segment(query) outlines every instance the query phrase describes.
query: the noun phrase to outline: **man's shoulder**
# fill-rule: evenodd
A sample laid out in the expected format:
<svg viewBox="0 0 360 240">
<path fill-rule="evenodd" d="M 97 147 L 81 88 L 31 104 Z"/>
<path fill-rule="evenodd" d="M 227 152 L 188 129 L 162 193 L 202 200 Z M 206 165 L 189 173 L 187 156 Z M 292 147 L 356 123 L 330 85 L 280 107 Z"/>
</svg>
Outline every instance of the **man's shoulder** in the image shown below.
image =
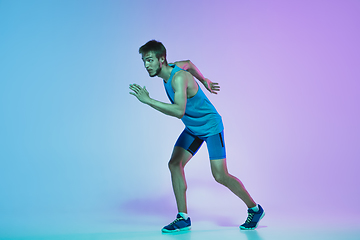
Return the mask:
<svg viewBox="0 0 360 240">
<path fill-rule="evenodd" d="M 175 92 L 176 89 L 180 89 L 186 86 L 187 90 L 191 92 L 195 91 L 195 95 L 197 91 L 197 86 L 195 81 L 192 75 L 188 72 L 184 70 L 183 70 L 176 72 L 173 78 L 172 85 L 172 86 Z"/>
<path fill-rule="evenodd" d="M 185 80 L 192 76 L 190 73 L 185 70 L 182 69 L 178 71 L 174 74 L 173 78 L 174 80 L 177 79 L 183 79 Z"/>
<path fill-rule="evenodd" d="M 184 70 L 180 70 L 174 74 L 173 79 L 173 83 L 182 84 L 180 83 L 187 84 L 188 82 L 189 81 L 193 81 L 193 78 L 191 74 Z"/>
</svg>

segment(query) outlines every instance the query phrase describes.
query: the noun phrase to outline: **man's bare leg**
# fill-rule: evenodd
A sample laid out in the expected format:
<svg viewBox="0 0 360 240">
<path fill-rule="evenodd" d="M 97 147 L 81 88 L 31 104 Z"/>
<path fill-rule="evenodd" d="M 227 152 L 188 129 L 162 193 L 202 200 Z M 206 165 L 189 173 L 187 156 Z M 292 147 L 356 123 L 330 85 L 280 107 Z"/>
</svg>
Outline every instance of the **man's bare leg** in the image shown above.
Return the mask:
<svg viewBox="0 0 360 240">
<path fill-rule="evenodd" d="M 241 225 L 240 228 L 246 230 L 255 229 L 258 225 L 259 221 L 264 217 L 265 213 L 263 209 L 260 205 L 256 204 L 240 180 L 228 173 L 226 163 L 226 159 L 220 159 L 218 160 L 211 160 L 211 167 L 212 173 L 216 181 L 220 183 L 230 189 L 237 196 L 244 201 L 248 208 L 248 216 L 244 224 Z"/>
<path fill-rule="evenodd" d="M 228 173 L 226 162 L 226 159 L 221 159 L 217 160 L 210 160 L 212 173 L 216 181 L 230 189 L 237 196 L 244 201 L 248 208 L 252 208 L 256 206 L 256 204 L 250 195 L 245 188 L 241 181 L 232 175 Z"/>
<path fill-rule="evenodd" d="M 187 209 L 186 194 L 187 186 L 184 172 L 184 168 L 188 161 L 192 158 L 192 154 L 190 153 L 186 150 L 180 147 L 175 146 L 170 160 L 168 165 L 171 173 L 172 184 L 174 193 L 176 200 L 178 211 L 179 212 L 187 213 Z"/>
<path fill-rule="evenodd" d="M 176 200 L 178 210 L 178 214 L 175 220 L 171 223 L 163 228 L 161 232 L 167 233 L 181 231 L 186 231 L 191 229 L 191 221 L 187 214 L 187 209 L 186 194 L 187 186 L 184 172 L 184 168 L 188 161 L 192 158 L 192 154 L 186 150 L 180 147 L 175 146 L 169 163 L 169 167 L 171 174 L 173 189 Z"/>
</svg>

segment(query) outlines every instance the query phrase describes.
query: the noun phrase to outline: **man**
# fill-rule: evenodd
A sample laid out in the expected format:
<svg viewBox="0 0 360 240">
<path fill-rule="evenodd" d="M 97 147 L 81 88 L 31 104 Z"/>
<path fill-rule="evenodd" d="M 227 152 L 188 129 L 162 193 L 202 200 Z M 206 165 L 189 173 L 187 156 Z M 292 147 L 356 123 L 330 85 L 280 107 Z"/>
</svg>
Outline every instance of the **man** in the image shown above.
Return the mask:
<svg viewBox="0 0 360 240">
<path fill-rule="evenodd" d="M 214 83 L 204 77 L 194 64 L 190 61 L 180 61 L 173 64 L 168 64 L 166 58 L 166 50 L 162 43 L 152 40 L 143 45 L 139 50 L 145 67 L 151 77 L 157 76 L 163 79 L 165 89 L 170 100 L 170 104 L 161 102 L 150 98 L 147 89 L 136 84 L 130 84 L 131 94 L 138 98 L 139 101 L 165 114 L 181 119 L 185 125 L 185 129 L 179 137 L 174 147 L 171 158 L 168 165 L 170 170 L 173 189 L 175 195 L 178 211 L 175 221 L 166 226 L 161 230 L 164 232 L 171 232 L 187 230 L 191 229 L 191 221 L 187 214 L 186 192 L 187 186 L 184 173 L 184 168 L 187 163 L 196 153 L 204 141 L 207 143 L 212 173 L 216 181 L 230 189 L 236 195 L 248 206 L 248 217 L 244 224 L 239 227 L 242 229 L 255 229 L 258 223 L 265 213 L 261 206 L 255 203 L 243 185 L 240 180 L 228 173 L 226 162 L 226 155 L 222 121 L 221 117 L 201 89 L 193 77 L 197 78 L 205 87 L 210 92 L 216 94 L 220 89 L 218 83 Z"/>
</svg>

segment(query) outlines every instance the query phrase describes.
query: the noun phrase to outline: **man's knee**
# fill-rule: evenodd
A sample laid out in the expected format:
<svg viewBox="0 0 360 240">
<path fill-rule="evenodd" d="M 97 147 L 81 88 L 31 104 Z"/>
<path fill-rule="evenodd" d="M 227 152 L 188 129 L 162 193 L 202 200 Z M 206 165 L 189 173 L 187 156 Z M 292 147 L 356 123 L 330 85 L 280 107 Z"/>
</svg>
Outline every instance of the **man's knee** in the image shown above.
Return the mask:
<svg viewBox="0 0 360 240">
<path fill-rule="evenodd" d="M 171 172 L 172 169 L 173 170 L 180 168 L 181 164 L 181 159 L 177 158 L 171 158 L 169 162 L 168 161 L 168 166 Z"/>
<path fill-rule="evenodd" d="M 180 147 L 175 147 L 173 151 L 172 155 L 168 164 L 169 169 L 172 170 L 172 169 L 176 170 L 184 168 L 188 161 L 191 159 L 192 155 L 191 153 L 184 149 Z"/>
<path fill-rule="evenodd" d="M 227 176 L 225 172 L 217 171 L 213 171 L 212 173 L 214 178 L 216 181 L 217 182 L 221 184 L 226 185 L 226 180 L 228 176 Z"/>
</svg>

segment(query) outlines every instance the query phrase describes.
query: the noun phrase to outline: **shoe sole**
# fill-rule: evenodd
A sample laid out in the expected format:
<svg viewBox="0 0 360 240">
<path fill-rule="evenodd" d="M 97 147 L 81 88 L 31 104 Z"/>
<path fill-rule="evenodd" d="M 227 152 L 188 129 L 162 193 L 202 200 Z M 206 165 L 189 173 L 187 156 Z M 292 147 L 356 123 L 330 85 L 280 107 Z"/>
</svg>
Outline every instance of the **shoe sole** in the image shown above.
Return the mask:
<svg viewBox="0 0 360 240">
<path fill-rule="evenodd" d="M 252 230 L 256 229 L 260 221 L 265 215 L 265 211 L 264 211 L 261 216 L 258 222 L 256 223 L 255 227 L 251 228 L 247 228 L 240 226 L 240 229 L 245 230 Z"/>
<path fill-rule="evenodd" d="M 164 233 L 170 233 L 183 231 L 187 231 L 191 229 L 191 226 L 187 227 L 186 227 L 179 229 L 172 230 L 162 229 L 163 234 Z"/>
</svg>

